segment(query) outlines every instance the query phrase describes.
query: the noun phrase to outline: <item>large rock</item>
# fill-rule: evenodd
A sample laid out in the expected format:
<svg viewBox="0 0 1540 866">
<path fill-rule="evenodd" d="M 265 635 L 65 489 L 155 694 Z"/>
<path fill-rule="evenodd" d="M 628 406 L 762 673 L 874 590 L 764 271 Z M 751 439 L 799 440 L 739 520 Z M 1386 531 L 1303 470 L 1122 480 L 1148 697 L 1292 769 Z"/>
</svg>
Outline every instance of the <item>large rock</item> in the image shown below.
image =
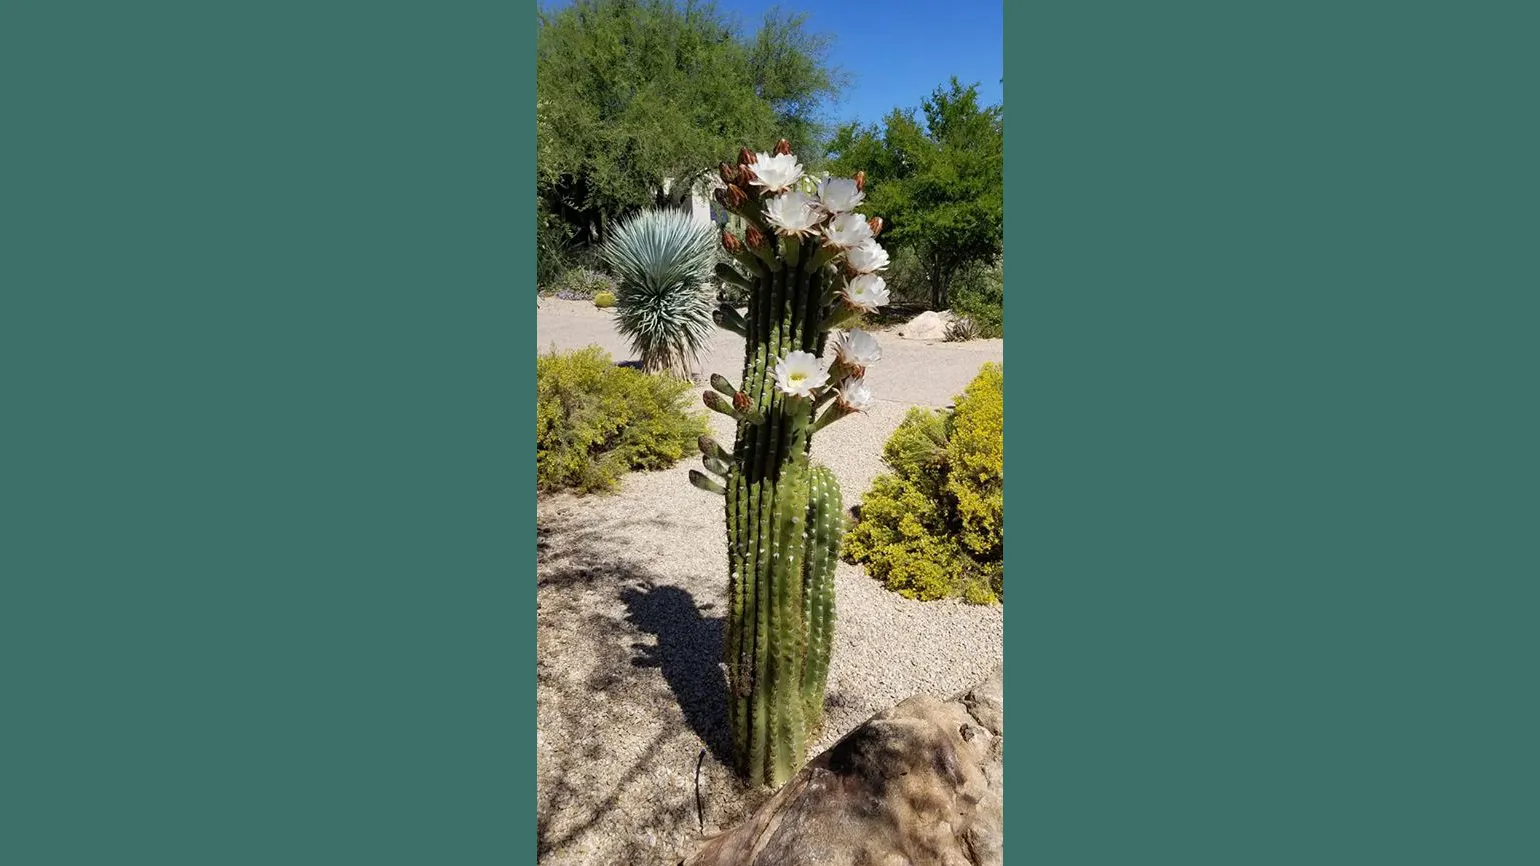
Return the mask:
<svg viewBox="0 0 1540 866">
<path fill-rule="evenodd" d="M 998 866 L 1002 864 L 1003 710 L 1001 670 L 987 681 L 948 703 L 922 694 L 877 715 L 814 760 L 744 823 L 714 838 L 681 866 Z"/>
<path fill-rule="evenodd" d="M 949 311 L 929 311 L 921 314 L 900 327 L 897 331 L 898 335 L 906 339 L 929 341 L 945 341 L 949 327 L 957 318 Z"/>
</svg>

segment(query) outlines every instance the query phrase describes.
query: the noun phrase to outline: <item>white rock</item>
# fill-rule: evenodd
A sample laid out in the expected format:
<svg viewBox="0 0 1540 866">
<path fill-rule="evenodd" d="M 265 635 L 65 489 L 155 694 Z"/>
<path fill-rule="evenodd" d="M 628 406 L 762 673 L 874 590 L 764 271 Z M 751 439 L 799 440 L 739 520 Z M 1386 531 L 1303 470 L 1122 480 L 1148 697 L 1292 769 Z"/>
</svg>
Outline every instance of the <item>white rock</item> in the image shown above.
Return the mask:
<svg viewBox="0 0 1540 866">
<path fill-rule="evenodd" d="M 926 341 L 945 341 L 949 326 L 957 319 L 951 311 L 929 311 L 921 314 L 899 328 L 898 335 L 906 339 Z"/>
</svg>

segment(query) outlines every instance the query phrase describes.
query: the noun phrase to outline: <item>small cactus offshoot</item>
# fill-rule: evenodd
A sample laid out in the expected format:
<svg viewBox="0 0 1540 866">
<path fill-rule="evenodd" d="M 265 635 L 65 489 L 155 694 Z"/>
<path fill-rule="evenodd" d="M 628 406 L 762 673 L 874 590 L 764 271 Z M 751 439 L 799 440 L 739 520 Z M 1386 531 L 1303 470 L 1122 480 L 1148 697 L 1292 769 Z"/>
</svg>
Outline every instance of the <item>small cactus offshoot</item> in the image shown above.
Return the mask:
<svg viewBox="0 0 1540 866">
<path fill-rule="evenodd" d="M 739 387 L 720 374 L 712 376 L 702 402 L 737 422 L 731 453 L 706 436 L 700 440 L 703 469 L 689 474 L 693 486 L 724 496 L 730 567 L 726 658 L 730 690 L 729 718 L 738 769 L 753 785 L 781 786 L 804 763 L 808 741 L 821 725 L 834 624 L 834 574 L 845 524 L 841 491 L 830 469 L 810 463 L 811 436 L 826 425 L 867 408 L 873 398 L 863 373 L 882 356 L 872 335 L 854 329 L 838 335 L 832 361 L 823 358 L 831 334 L 889 300 L 882 276 L 889 257 L 874 239 L 883 222 L 856 212 L 865 199 L 865 177 L 810 179 L 784 139 L 769 153 L 741 150 L 737 165 L 718 166 L 725 185 L 715 198 L 747 223 L 743 238 L 724 231 L 721 244 L 734 263 L 717 265 L 716 277 L 748 290 L 747 316 L 724 306 L 716 323 L 745 337 L 745 358 Z"/>
</svg>

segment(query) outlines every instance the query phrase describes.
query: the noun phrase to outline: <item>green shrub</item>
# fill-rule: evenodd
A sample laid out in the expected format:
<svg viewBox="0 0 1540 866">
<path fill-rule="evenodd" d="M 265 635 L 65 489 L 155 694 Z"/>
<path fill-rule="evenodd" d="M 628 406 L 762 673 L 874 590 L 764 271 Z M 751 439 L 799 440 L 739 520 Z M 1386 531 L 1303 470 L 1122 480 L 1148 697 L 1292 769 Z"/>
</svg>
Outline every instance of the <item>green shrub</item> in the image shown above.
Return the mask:
<svg viewBox="0 0 1540 866">
<path fill-rule="evenodd" d="M 612 489 L 625 471 L 664 469 L 696 450 L 697 438 L 709 431 L 703 415 L 687 410 L 695 389 L 688 381 L 664 375 L 649 375 L 630 368 L 616 366 L 609 355 L 595 345 L 575 352 L 546 354 L 537 358 L 537 489 L 543 493 L 568 488 L 584 493 Z"/>
<path fill-rule="evenodd" d="M 968 319 L 974 327 L 977 337 L 1003 337 L 1003 261 L 993 267 L 976 265 L 964 271 L 957 279 L 952 292 L 952 308 L 955 313 Z"/>
<path fill-rule="evenodd" d="M 593 297 L 593 302 L 595 306 L 602 309 L 614 307 L 616 303 L 616 298 L 613 293 L 606 291 L 597 292 Z"/>
<path fill-rule="evenodd" d="M 617 282 L 605 273 L 586 266 L 575 266 L 564 269 L 548 288 L 559 297 L 569 300 L 590 299 L 603 292 L 613 293 Z"/>
<path fill-rule="evenodd" d="M 852 561 L 865 564 L 871 574 L 902 595 L 923 600 L 960 596 L 970 603 L 990 603 L 1003 598 L 1003 367 L 989 363 L 959 397 L 954 412 L 912 409 L 884 447 L 884 461 L 892 471 L 877 477 L 861 503 L 859 521 L 845 538 L 845 552 Z"/>
<path fill-rule="evenodd" d="M 572 231 L 569 226 L 556 215 L 551 213 L 544 199 L 537 199 L 537 233 L 536 258 L 537 268 L 536 279 L 537 289 L 544 289 L 557 279 L 564 269 L 568 267 L 571 256 Z"/>
<path fill-rule="evenodd" d="M 911 248 L 901 246 L 892 252 L 890 265 L 882 274 L 892 304 L 902 306 L 919 305 L 929 309 L 930 295 L 930 287 L 923 266 L 915 252 Z"/>
<path fill-rule="evenodd" d="M 986 364 L 964 393 L 957 398 L 951 422 L 947 453 L 948 470 L 947 487 L 956 505 L 961 527 L 959 541 L 968 553 L 980 562 L 999 562 L 1003 554 L 1003 367 L 998 364 Z"/>
</svg>

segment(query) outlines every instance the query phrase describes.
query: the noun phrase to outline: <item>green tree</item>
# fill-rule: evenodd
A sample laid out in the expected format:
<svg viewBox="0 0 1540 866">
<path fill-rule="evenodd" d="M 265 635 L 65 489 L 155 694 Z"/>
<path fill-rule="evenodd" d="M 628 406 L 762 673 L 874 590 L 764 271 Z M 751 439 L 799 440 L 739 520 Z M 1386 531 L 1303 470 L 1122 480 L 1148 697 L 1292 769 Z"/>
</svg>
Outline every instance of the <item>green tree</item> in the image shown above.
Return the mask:
<svg viewBox="0 0 1540 866">
<path fill-rule="evenodd" d="M 882 213 L 887 224 L 882 237 L 895 250 L 906 248 L 915 254 L 924 270 L 933 309 L 948 308 L 954 281 L 969 268 L 997 263 L 1003 249 L 1003 105 L 980 107 L 977 85 L 962 86 L 954 76 L 948 86 L 938 87 L 922 104 L 923 123 L 914 110 L 894 109 L 880 126 L 849 123 L 837 129 L 828 146 L 832 172 L 845 175 L 861 169 L 867 173 L 868 211 Z"/>
<path fill-rule="evenodd" d="M 548 210 L 573 226 L 584 242 L 602 242 L 617 218 L 644 207 L 677 205 L 687 197 L 691 187 L 745 144 L 766 149 L 783 136 L 804 153 L 816 153 L 820 111 L 840 83 L 840 73 L 827 64 L 828 38 L 805 29 L 806 16 L 771 9 L 754 35 L 747 35 L 712 4 L 666 0 L 577 0 L 556 12 L 540 11 L 537 41 L 538 126 L 542 140 L 537 163 L 537 187 Z"/>
</svg>

